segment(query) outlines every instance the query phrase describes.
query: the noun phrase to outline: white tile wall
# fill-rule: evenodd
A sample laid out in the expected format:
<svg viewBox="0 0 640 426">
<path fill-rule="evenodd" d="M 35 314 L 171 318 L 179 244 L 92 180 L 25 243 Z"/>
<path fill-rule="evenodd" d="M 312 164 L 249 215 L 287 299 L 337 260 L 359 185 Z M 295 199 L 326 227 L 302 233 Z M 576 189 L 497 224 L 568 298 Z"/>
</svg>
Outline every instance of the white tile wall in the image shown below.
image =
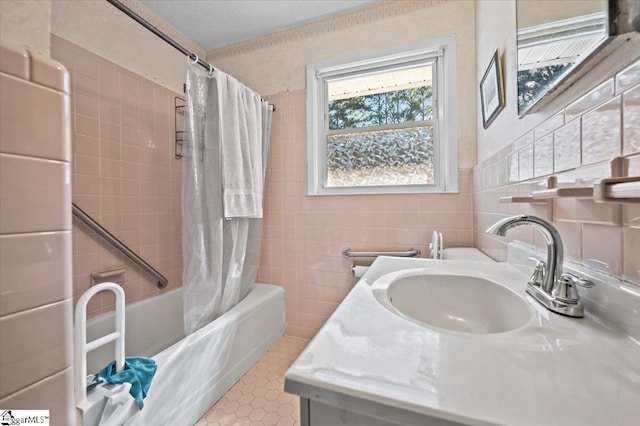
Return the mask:
<svg viewBox="0 0 640 426">
<path fill-rule="evenodd" d="M 640 220 L 640 205 L 599 204 L 587 199 L 563 199 L 553 201 L 553 218 L 546 204 L 499 204 L 496 198 L 506 195 L 527 195 L 545 181 L 544 177 L 553 171 L 561 186 L 588 186 L 600 179 L 611 176 L 610 159 L 623 154 L 628 160 L 630 176 L 640 175 L 640 60 L 613 77 L 605 80 L 531 131 L 515 140 L 511 145 L 474 168 L 474 244 L 497 259 L 505 259 L 505 240 L 490 237 L 482 231 L 491 224 L 508 214 L 535 214 L 553 219 L 563 238 L 567 257 L 590 267 L 622 278 L 640 286 Z M 540 239 L 529 226 L 510 233 L 508 240 L 516 239 L 532 245 L 540 245 Z M 490 178 L 493 170 L 505 170 L 506 178 L 504 182 Z"/>
<path fill-rule="evenodd" d="M 554 171 L 559 172 L 574 168 L 580 165 L 581 161 L 581 140 L 580 136 L 581 124 L 581 119 L 578 117 L 555 131 L 554 138 Z"/>
</svg>

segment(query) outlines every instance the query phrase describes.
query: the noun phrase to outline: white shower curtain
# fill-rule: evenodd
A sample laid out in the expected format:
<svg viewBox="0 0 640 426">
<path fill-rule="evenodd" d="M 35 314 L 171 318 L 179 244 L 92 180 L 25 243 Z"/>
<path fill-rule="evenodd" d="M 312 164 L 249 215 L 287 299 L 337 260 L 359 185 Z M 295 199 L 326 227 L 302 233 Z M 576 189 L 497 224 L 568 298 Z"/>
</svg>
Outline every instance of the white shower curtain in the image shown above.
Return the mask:
<svg viewBox="0 0 640 426">
<path fill-rule="evenodd" d="M 202 327 L 233 307 L 251 290 L 256 276 L 259 257 L 262 209 L 262 198 L 273 110 L 257 94 L 229 76 L 217 70 L 210 74 L 196 64 L 190 64 L 187 74 L 184 125 L 185 135 L 183 145 L 183 192 L 182 196 L 184 327 L 187 335 Z"/>
</svg>

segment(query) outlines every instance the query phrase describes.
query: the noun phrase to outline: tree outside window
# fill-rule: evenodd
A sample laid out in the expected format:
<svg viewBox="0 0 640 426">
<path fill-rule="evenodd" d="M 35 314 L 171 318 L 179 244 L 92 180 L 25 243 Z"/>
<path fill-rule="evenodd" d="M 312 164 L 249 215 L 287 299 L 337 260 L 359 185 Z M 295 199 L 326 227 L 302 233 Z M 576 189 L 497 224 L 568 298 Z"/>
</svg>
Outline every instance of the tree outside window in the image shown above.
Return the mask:
<svg viewBox="0 0 640 426">
<path fill-rule="evenodd" d="M 450 36 L 392 48 L 352 58 L 343 58 L 307 65 L 307 122 L 308 194 L 313 195 L 404 193 L 433 192 L 457 192 L 457 147 L 455 109 L 455 39 Z"/>
</svg>

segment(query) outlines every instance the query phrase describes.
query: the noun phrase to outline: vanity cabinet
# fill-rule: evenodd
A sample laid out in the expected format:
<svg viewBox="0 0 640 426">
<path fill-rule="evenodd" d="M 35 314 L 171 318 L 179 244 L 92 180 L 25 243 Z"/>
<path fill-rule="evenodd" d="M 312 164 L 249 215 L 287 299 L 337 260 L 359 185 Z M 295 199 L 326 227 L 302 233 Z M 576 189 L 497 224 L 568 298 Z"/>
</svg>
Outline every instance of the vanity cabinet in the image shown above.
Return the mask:
<svg viewBox="0 0 640 426">
<path fill-rule="evenodd" d="M 333 406 L 306 398 L 300 397 L 301 408 L 300 413 L 302 426 L 404 426 L 410 425 L 431 426 L 460 426 L 461 424 L 440 419 L 422 416 L 410 416 L 416 418 L 412 419 L 407 418 L 409 413 L 395 413 L 396 409 L 392 410 L 381 405 L 369 403 L 364 404 L 363 409 L 372 414 L 374 417 L 364 414 Z M 379 418 L 378 414 L 385 417 L 399 417 L 397 422 Z"/>
</svg>

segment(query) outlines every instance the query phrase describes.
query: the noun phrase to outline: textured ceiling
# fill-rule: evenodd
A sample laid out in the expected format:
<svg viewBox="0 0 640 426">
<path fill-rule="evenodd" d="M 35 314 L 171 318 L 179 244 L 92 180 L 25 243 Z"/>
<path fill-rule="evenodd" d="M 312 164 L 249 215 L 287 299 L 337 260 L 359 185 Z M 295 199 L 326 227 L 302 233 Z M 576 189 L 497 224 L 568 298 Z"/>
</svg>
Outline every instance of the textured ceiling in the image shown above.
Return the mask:
<svg viewBox="0 0 640 426">
<path fill-rule="evenodd" d="M 207 50 L 291 27 L 337 14 L 378 3 L 381 0 L 209 0 L 140 0 L 146 7 L 181 31 L 191 39 Z"/>
</svg>

